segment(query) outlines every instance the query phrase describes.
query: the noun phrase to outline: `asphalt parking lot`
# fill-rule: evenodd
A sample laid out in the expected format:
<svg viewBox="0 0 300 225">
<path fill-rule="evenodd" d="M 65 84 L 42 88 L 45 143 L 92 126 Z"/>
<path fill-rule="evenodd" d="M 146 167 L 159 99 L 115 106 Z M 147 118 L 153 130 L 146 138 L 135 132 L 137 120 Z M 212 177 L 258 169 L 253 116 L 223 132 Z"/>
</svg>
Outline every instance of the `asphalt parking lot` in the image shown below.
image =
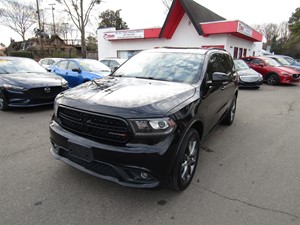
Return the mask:
<svg viewBox="0 0 300 225">
<path fill-rule="evenodd" d="M 155 190 L 143 190 L 126 188 L 97 178 L 79 171 L 53 158 L 49 151 L 50 146 L 48 125 L 52 114 L 52 107 L 44 107 L 14 110 L 0 113 L 0 225 L 51 224 L 109 224 L 113 225 L 124 224 L 165 224 L 238 225 L 270 224 L 279 225 L 300 224 L 300 85 L 288 86 L 275 86 L 262 85 L 261 89 L 243 89 L 239 91 L 238 106 L 234 124 L 230 127 L 220 125 L 202 144 L 200 159 L 193 182 L 186 191 L 179 193 L 167 189 Z"/>
</svg>

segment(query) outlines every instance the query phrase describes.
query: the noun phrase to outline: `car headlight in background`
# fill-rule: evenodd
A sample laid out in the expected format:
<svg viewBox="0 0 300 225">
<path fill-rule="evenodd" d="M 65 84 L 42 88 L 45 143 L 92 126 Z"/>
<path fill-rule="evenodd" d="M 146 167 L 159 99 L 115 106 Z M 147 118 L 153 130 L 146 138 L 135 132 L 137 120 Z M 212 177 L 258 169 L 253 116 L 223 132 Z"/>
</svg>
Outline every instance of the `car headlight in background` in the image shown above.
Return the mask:
<svg viewBox="0 0 300 225">
<path fill-rule="evenodd" d="M 142 119 L 130 120 L 130 121 L 132 125 L 136 136 L 163 136 L 167 135 L 171 133 L 175 130 L 176 126 L 176 124 L 173 119 L 166 117 L 168 118 L 148 119 Z"/>
<path fill-rule="evenodd" d="M 286 72 L 282 72 L 282 75 L 288 76 L 292 76 L 292 74 Z"/>
<path fill-rule="evenodd" d="M 19 91 L 20 92 L 28 90 L 27 89 L 23 87 L 13 85 L 7 84 L 3 84 L 3 89 L 13 91 Z"/>
</svg>

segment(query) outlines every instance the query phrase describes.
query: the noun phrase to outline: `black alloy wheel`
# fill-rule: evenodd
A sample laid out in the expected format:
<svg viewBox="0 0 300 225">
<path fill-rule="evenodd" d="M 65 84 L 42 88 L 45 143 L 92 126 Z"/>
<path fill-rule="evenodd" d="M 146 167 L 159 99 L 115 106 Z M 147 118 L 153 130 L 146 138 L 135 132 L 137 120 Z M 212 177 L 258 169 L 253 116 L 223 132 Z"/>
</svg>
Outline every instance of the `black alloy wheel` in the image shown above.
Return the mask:
<svg viewBox="0 0 300 225">
<path fill-rule="evenodd" d="M 277 85 L 279 83 L 279 79 L 277 75 L 275 74 L 272 74 L 268 75 L 267 79 L 267 83 L 270 85 Z"/>
<path fill-rule="evenodd" d="M 172 174 L 169 179 L 169 186 L 170 188 L 178 191 L 182 191 L 188 187 L 191 182 L 195 172 L 198 160 L 200 145 L 200 140 L 198 132 L 194 129 L 192 127 L 187 133 L 184 138 L 179 150 L 179 154 Z"/>
<path fill-rule="evenodd" d="M 8 105 L 6 99 L 5 100 L 4 96 L 0 96 L 0 109 L 1 111 L 5 111 L 8 110 Z"/>
<path fill-rule="evenodd" d="M 222 120 L 222 124 L 228 125 L 232 125 L 233 122 L 235 117 L 236 111 L 236 97 L 234 97 L 233 102 L 232 102 L 228 112 L 227 113 L 224 119 Z"/>
</svg>

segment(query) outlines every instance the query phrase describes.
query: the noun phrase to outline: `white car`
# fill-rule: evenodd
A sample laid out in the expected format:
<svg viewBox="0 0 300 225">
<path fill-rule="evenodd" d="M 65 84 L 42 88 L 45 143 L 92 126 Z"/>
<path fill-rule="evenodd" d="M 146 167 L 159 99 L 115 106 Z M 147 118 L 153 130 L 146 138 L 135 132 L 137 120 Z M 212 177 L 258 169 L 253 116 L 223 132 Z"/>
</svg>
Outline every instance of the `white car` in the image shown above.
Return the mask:
<svg viewBox="0 0 300 225">
<path fill-rule="evenodd" d="M 107 66 L 113 71 L 121 65 L 126 61 L 126 59 L 118 58 L 103 58 L 105 59 L 101 59 L 100 62 L 101 62 Z"/>
<path fill-rule="evenodd" d="M 53 65 L 59 61 L 63 59 L 64 58 L 42 58 L 44 59 L 40 59 L 40 61 L 38 63 L 42 66 L 49 72 L 51 71 L 52 65 Z"/>
</svg>

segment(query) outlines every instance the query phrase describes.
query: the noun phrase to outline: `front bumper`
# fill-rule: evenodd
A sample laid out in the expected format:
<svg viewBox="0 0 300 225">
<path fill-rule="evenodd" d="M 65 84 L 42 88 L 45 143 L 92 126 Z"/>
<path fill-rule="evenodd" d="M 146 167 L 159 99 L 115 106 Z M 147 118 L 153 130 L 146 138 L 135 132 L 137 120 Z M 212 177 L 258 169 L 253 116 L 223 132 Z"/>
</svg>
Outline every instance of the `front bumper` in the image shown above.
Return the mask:
<svg viewBox="0 0 300 225">
<path fill-rule="evenodd" d="M 51 121 L 50 126 L 50 137 L 52 146 L 50 151 L 54 158 L 58 159 L 80 170 L 105 180 L 114 182 L 124 186 L 139 188 L 154 188 L 162 185 L 169 175 L 176 155 L 176 149 L 179 139 L 172 135 L 150 144 L 145 140 L 131 142 L 124 145 L 120 145 L 100 143 L 80 136 L 72 133 L 64 129 L 55 121 Z"/>
<path fill-rule="evenodd" d="M 239 80 L 238 86 L 241 87 L 258 87 L 263 84 L 263 80 L 259 80 L 252 82 L 246 82 L 240 79 Z"/>
<path fill-rule="evenodd" d="M 49 93 L 42 92 L 43 88 L 33 88 L 28 90 L 20 91 L 10 90 L 6 90 L 4 91 L 4 95 L 6 98 L 8 102 L 8 106 L 13 107 L 30 107 L 35 106 L 48 105 L 53 104 L 54 101 L 57 94 L 67 89 L 59 86 L 55 86 L 57 87 L 50 87 L 53 91 Z"/>
</svg>

